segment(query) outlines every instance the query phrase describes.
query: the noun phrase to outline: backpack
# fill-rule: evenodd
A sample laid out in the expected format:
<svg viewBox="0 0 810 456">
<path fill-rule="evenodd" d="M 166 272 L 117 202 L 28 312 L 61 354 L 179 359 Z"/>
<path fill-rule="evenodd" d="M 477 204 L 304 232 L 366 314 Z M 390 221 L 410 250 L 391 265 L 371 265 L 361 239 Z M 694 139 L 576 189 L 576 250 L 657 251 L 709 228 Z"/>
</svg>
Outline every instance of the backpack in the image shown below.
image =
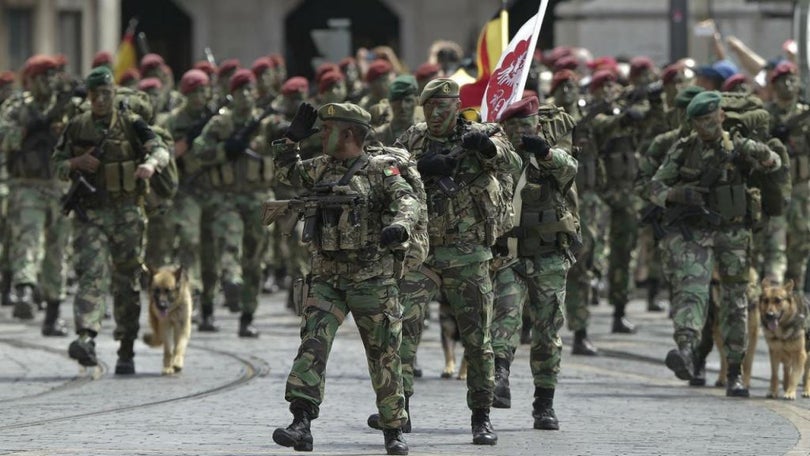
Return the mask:
<svg viewBox="0 0 810 456">
<path fill-rule="evenodd" d="M 371 156 L 387 155 L 396 159 L 401 175 L 413 189 L 419 202 L 420 211 L 417 222 L 411 231 L 411 236 L 407 242 L 404 255 L 402 276 L 406 272 L 418 269 L 427 257 L 429 252 L 428 219 L 427 199 L 423 184 L 415 163 L 411 158 L 410 153 L 404 149 L 386 146 L 376 143 L 366 147 L 366 152 Z"/>
</svg>

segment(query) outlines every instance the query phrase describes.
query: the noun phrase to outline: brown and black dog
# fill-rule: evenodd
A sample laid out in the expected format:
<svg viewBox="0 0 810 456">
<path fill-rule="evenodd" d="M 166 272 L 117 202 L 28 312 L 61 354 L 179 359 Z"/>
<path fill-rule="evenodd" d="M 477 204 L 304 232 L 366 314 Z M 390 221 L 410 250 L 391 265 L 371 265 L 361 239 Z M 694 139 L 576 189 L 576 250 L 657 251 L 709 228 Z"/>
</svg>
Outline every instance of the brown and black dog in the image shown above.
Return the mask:
<svg viewBox="0 0 810 456">
<path fill-rule="evenodd" d="M 164 352 L 162 375 L 169 375 L 180 372 L 184 366 L 184 359 L 191 332 L 192 297 L 187 277 L 182 267 L 164 266 L 150 273 L 149 292 L 149 321 L 152 332 L 144 334 L 143 341 L 151 347 L 163 346 Z"/>
<path fill-rule="evenodd" d="M 781 286 L 769 283 L 766 279 L 762 284 L 762 293 L 758 307 L 764 334 L 769 350 L 771 369 L 770 386 L 767 397 L 772 398 L 778 397 L 779 389 L 779 364 L 783 369 L 783 385 L 784 393 L 781 398 L 794 400 L 801 375 L 804 387 L 802 397 L 810 397 L 810 390 L 807 383 L 808 379 L 808 371 L 805 322 L 805 313 L 804 304 L 799 302 L 800 298 L 793 293 L 794 283 L 791 279 Z"/>
<path fill-rule="evenodd" d="M 456 344 L 460 339 L 460 333 L 457 322 L 449 305 L 444 298 L 439 300 L 439 318 L 441 337 L 441 343 L 445 360 L 445 365 L 440 378 L 452 378 L 456 370 L 456 359 L 455 350 Z M 457 378 L 463 380 L 467 378 L 467 362 L 463 355 L 458 372 Z"/>
</svg>

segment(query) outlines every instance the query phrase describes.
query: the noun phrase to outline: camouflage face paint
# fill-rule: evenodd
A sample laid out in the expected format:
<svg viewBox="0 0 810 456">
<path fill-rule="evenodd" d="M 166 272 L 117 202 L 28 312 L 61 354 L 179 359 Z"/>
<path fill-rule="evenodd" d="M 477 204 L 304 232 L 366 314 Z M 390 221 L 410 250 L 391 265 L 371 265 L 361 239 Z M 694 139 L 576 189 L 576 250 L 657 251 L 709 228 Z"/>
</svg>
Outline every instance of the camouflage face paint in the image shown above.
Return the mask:
<svg viewBox="0 0 810 456">
<path fill-rule="evenodd" d="M 35 98 L 41 98 L 39 97 L 48 98 L 52 93 L 56 82 L 54 74 L 52 71 L 47 71 L 31 78 L 30 83 L 30 89 Z"/>
<path fill-rule="evenodd" d="M 798 92 L 799 88 L 798 78 L 794 75 L 786 75 L 780 77 L 775 81 L 773 83 L 774 92 L 779 99 L 786 100 L 794 98 Z"/>
<path fill-rule="evenodd" d="M 393 117 L 397 119 L 413 120 L 416 104 L 416 96 L 412 95 L 407 95 L 404 97 L 390 103 L 392 111 Z"/>
<path fill-rule="evenodd" d="M 452 98 L 437 98 L 427 100 L 424 104 L 425 119 L 428 127 L 428 131 L 431 136 L 438 137 L 449 136 L 455 128 L 460 103 L 458 99 Z"/>
<path fill-rule="evenodd" d="M 510 141 L 515 147 L 519 147 L 522 142 L 522 136 L 527 135 L 537 135 L 538 121 L 537 115 L 524 118 L 513 118 L 508 120 L 503 123 L 503 127 Z"/>
<path fill-rule="evenodd" d="M 558 105 L 568 105 L 574 102 L 577 98 L 577 91 L 574 82 L 570 81 L 565 81 L 559 85 L 556 89 L 554 93 L 554 98 Z"/>
<path fill-rule="evenodd" d="M 88 95 L 91 105 L 91 111 L 95 117 L 103 117 L 111 114 L 112 110 L 115 91 L 112 85 L 106 84 L 108 85 L 102 85 L 88 91 Z"/>
<path fill-rule="evenodd" d="M 696 117 L 691 119 L 692 126 L 702 141 L 712 141 L 721 137 L 722 133 L 722 111 L 718 109 L 718 110 L 703 116 Z"/>
<path fill-rule="evenodd" d="M 209 91 L 208 87 L 200 87 L 186 95 L 186 103 L 189 109 L 196 112 L 202 110 L 208 100 L 208 95 Z"/>
<path fill-rule="evenodd" d="M 346 99 L 347 93 L 346 87 L 344 81 L 339 81 L 334 83 L 330 89 L 325 92 L 321 94 L 321 100 L 322 104 L 333 103 L 341 103 Z"/>
<path fill-rule="evenodd" d="M 252 110 L 255 102 L 255 86 L 251 83 L 243 85 L 231 93 L 233 98 L 232 105 L 234 112 L 236 112 L 244 114 Z"/>
<path fill-rule="evenodd" d="M 330 156 L 334 156 L 337 151 L 340 140 L 340 136 L 342 132 L 335 123 L 334 121 L 324 121 L 320 131 L 323 153 Z"/>
</svg>

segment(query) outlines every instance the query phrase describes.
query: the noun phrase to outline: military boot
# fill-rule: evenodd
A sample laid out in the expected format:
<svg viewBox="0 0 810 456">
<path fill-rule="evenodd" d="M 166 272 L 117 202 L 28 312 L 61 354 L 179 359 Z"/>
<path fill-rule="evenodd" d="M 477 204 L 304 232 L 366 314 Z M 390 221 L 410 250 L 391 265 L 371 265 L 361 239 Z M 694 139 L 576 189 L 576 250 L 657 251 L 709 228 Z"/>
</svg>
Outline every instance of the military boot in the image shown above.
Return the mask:
<svg viewBox="0 0 810 456">
<path fill-rule="evenodd" d="M 134 351 L 134 339 L 122 339 L 117 353 L 118 357 L 115 368 L 115 375 L 130 375 L 135 374 Z"/>
<path fill-rule="evenodd" d="M 662 312 L 666 310 L 659 299 L 658 300 L 658 296 L 660 289 L 660 282 L 656 279 L 649 279 L 647 282 L 647 310 L 650 312 Z"/>
<path fill-rule="evenodd" d="M 497 442 L 497 436 L 490 421 L 489 412 L 491 411 L 487 408 L 477 408 L 472 410 L 471 422 L 471 426 L 473 437 L 473 444 L 480 445 L 495 445 Z"/>
<path fill-rule="evenodd" d="M 694 375 L 694 361 L 693 352 L 691 346 L 691 342 L 687 341 L 682 341 L 678 343 L 678 348 L 670 350 L 667 355 L 665 361 L 666 366 L 675 373 L 676 377 L 682 380 L 691 380 Z"/>
<path fill-rule="evenodd" d="M 48 301 L 45 312 L 42 328 L 42 335 L 50 337 L 64 337 L 68 335 L 67 329 L 63 320 L 59 318 L 59 311 L 61 303 L 60 301 Z"/>
<path fill-rule="evenodd" d="M 213 315 L 214 311 L 214 307 L 213 303 L 208 300 L 201 299 L 200 304 L 201 316 L 201 320 L 198 326 L 198 330 L 202 332 L 219 332 L 219 327 L 215 323 L 214 317 Z"/>
<path fill-rule="evenodd" d="M 495 365 L 495 369 L 494 373 L 495 383 L 494 395 L 492 407 L 497 408 L 511 408 L 511 395 L 509 381 L 510 367 L 508 359 L 496 357 L 494 361 Z"/>
<path fill-rule="evenodd" d="M 612 326 L 612 333 L 625 334 L 634 334 L 636 331 L 636 326 L 624 317 L 623 312 L 621 315 L 617 314 L 614 314 Z"/>
<path fill-rule="evenodd" d="M 2 296 L 0 296 L 0 305 L 5 306 L 11 306 L 14 304 L 11 291 L 11 271 L 3 270 L 0 274 L 2 274 L 2 278 L 0 280 L 0 293 L 2 293 Z"/>
<path fill-rule="evenodd" d="M 312 451 L 313 447 L 313 439 L 310 428 L 310 418 L 306 411 L 300 410 L 293 410 L 294 419 L 290 425 L 286 428 L 276 428 L 272 436 L 273 440 L 278 444 L 285 447 L 292 447 L 297 451 Z"/>
<path fill-rule="evenodd" d="M 536 387 L 535 390 L 533 406 L 534 429 L 547 430 L 559 430 L 559 423 L 553 408 L 553 401 L 555 389 L 551 388 L 544 388 Z"/>
<path fill-rule="evenodd" d="M 229 309 L 231 313 L 238 313 L 241 309 L 241 302 L 242 288 L 241 284 L 237 284 L 232 282 L 223 282 L 222 287 L 225 301 L 223 305 Z"/>
<path fill-rule="evenodd" d="M 587 329 L 581 329 L 576 331 L 575 331 L 572 349 L 572 354 L 577 355 L 594 356 L 598 355 L 598 350 L 587 337 Z"/>
<path fill-rule="evenodd" d="M 401 429 L 384 429 L 383 431 L 385 442 L 385 447 L 387 455 L 409 455 L 409 449 L 405 440 Z"/>
<path fill-rule="evenodd" d="M 729 362 L 727 374 L 726 395 L 728 397 L 749 397 L 750 394 L 748 389 L 743 384 L 741 376 L 741 367 L 740 363 L 733 363 Z"/>
<path fill-rule="evenodd" d="M 14 302 L 13 317 L 23 320 L 30 320 L 34 318 L 36 306 L 33 287 L 29 284 L 15 286 L 15 292 L 13 298 Z"/>
<path fill-rule="evenodd" d="M 379 413 L 370 414 L 367 420 L 367 425 L 374 429 L 381 430 L 385 430 L 382 426 L 381 422 L 381 418 Z M 408 416 L 406 423 L 403 425 L 402 430 L 403 433 L 411 433 L 412 431 L 411 417 L 409 409 L 410 396 L 405 396 L 405 410 Z"/>
<path fill-rule="evenodd" d="M 701 357 L 698 353 L 694 357 L 694 368 L 692 377 L 689 381 L 689 386 L 706 386 L 706 377 L 705 366 L 706 362 L 705 357 Z"/>
<path fill-rule="evenodd" d="M 259 334 L 258 330 L 251 324 L 253 320 L 253 314 L 243 313 L 240 318 L 240 324 L 238 334 L 239 338 L 258 338 Z"/>
<path fill-rule="evenodd" d="M 94 332 L 84 330 L 79 333 L 79 337 L 70 343 L 68 350 L 69 357 L 78 361 L 80 365 L 88 367 L 91 366 L 95 366 L 98 364 L 95 351 Z"/>
</svg>

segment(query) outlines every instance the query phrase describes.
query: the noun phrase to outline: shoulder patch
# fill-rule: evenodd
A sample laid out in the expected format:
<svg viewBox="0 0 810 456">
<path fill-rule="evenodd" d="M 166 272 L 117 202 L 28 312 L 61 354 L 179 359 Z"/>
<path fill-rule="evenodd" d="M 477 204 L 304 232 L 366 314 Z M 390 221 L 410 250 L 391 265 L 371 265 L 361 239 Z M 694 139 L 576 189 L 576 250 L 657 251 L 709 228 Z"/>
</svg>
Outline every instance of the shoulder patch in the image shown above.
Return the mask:
<svg viewBox="0 0 810 456">
<path fill-rule="evenodd" d="M 399 167 L 395 166 L 389 166 L 383 170 L 384 175 L 387 177 L 398 175 L 400 175 Z"/>
</svg>

